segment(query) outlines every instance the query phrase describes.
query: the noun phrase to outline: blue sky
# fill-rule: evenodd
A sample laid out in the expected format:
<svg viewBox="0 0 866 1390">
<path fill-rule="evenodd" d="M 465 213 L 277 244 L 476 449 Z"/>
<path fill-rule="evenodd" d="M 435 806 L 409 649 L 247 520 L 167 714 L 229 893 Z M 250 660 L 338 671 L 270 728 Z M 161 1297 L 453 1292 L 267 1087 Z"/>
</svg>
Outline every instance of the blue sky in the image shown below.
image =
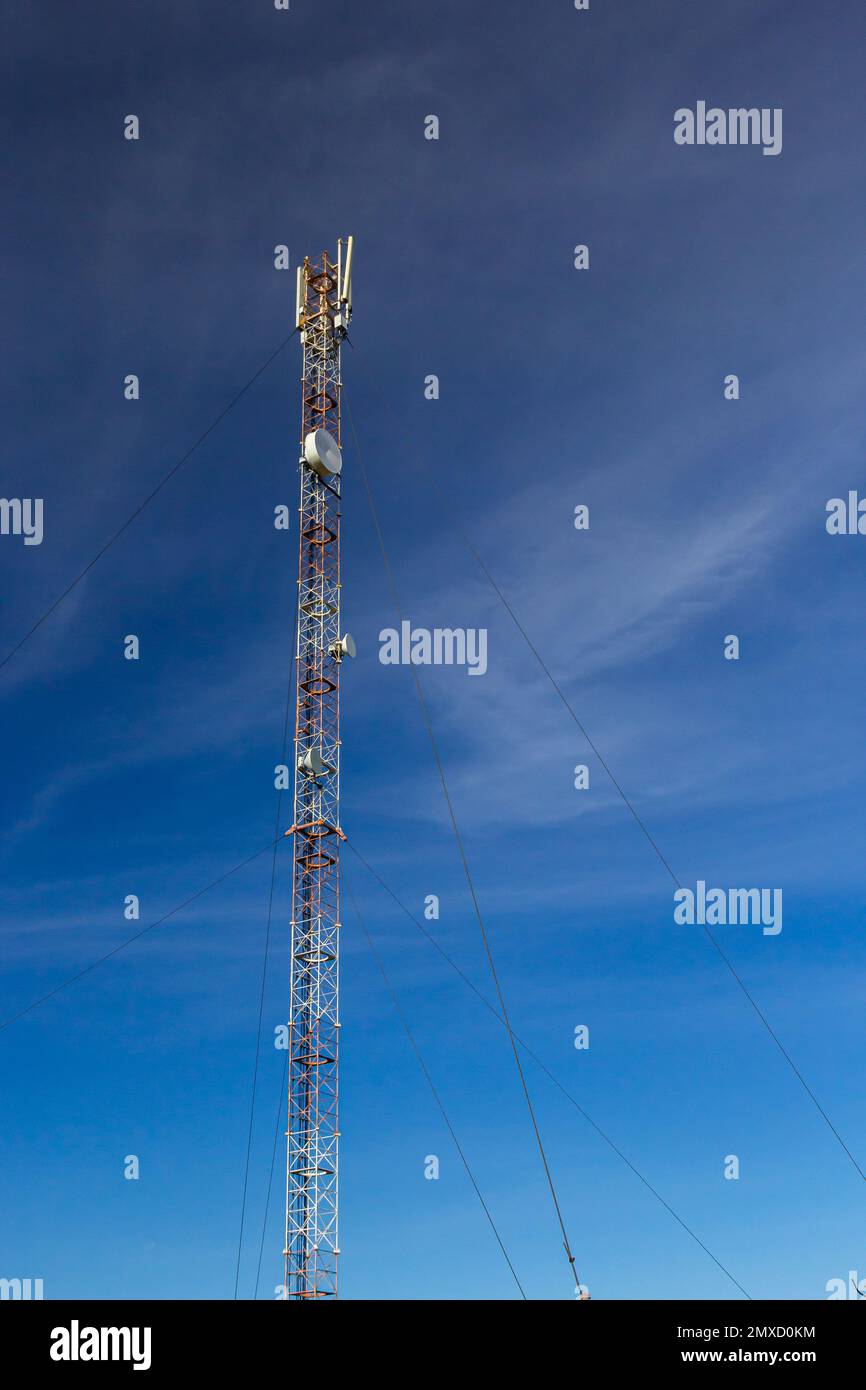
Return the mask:
<svg viewBox="0 0 866 1390">
<path fill-rule="evenodd" d="M 827 1280 L 866 1269 L 864 1185 L 699 929 L 674 925 L 671 881 L 546 681 L 452 524 L 461 521 L 682 883 L 783 888 L 784 931 L 723 927 L 718 938 L 860 1164 L 866 1160 L 859 1077 L 863 1050 L 863 538 L 826 535 L 826 499 L 863 489 L 863 346 L 862 13 L 804 3 L 601 3 L 375 5 L 188 3 L 107 7 L 84 0 L 70 10 L 29 7 L 14 19 L 4 64 L 7 309 L 3 496 L 45 498 L 43 545 L 0 536 L 5 654 L 283 340 L 293 323 L 294 274 L 273 269 L 276 243 L 298 258 L 356 234 L 355 319 L 343 374 L 405 609 L 416 625 L 489 629 L 489 671 L 429 668 L 421 676 L 516 1031 L 752 1296 L 822 1298 Z M 271 839 L 292 623 L 295 539 L 272 529 L 273 506 L 295 503 L 299 356 L 290 344 L 140 517 L 0 674 L 3 740 L 2 1017 L 8 1017 L 129 935 L 122 900 L 138 893 L 146 925 Z M 2 1033 L 2 1276 L 44 1278 L 46 1297 L 228 1297 L 232 1296 L 271 860 L 267 855 Z M 344 914 L 342 1292 L 348 1298 L 508 1298 L 516 1292 L 350 911 Z M 439 894 L 438 940 L 481 991 L 493 991 L 408 669 L 380 665 L 377 636 L 394 615 L 351 441 L 345 448 L 344 610 L 360 654 L 345 675 L 343 828 L 413 913 Z M 573 1292 L 504 1031 L 348 853 L 346 873 L 527 1294 L 571 1298 Z M 580 1273 L 596 1298 L 727 1298 L 737 1290 L 533 1063 L 526 1069 Z M 697 103 L 784 109 L 783 153 L 674 145 L 673 111 Z M 266 1044 L 261 1065 L 240 1293 L 252 1296 L 283 1058 Z M 288 856 L 280 855 L 265 1014 L 266 1035 L 286 1014 Z M 280 1157 L 259 1295 L 280 1279 Z M 128 632 L 141 636 L 141 661 L 121 658 Z M 572 269 L 575 244 L 590 245 L 590 271 Z M 141 400 L 122 399 L 128 372 L 141 376 Z M 140 141 L 122 139 L 124 115 L 140 117 Z M 740 661 L 722 659 L 727 633 L 740 635 Z M 140 1181 L 122 1179 L 127 1153 L 140 1156 Z M 440 1181 L 423 1180 L 425 1155 L 440 1156 Z M 586 762 L 590 791 L 573 790 L 573 766 Z M 576 504 L 590 506 L 590 531 L 574 531 Z M 723 400 L 723 377 L 734 372 L 742 398 Z M 427 114 L 440 116 L 440 140 L 422 138 Z M 740 1181 L 721 1176 L 729 1153 L 740 1156 Z M 440 400 L 423 399 L 427 374 L 440 376 Z M 589 1051 L 572 1047 L 579 1023 L 590 1026 Z"/>
</svg>

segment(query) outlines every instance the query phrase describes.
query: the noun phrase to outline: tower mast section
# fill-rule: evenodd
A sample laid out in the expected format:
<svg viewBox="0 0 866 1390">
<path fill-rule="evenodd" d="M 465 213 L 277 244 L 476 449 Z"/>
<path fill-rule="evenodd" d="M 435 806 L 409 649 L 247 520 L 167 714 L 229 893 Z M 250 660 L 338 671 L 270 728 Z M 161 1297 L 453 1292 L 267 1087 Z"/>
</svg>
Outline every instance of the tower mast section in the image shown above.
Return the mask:
<svg viewBox="0 0 866 1390">
<path fill-rule="evenodd" d="M 341 347 L 351 312 L 351 279 L 353 238 L 339 243 L 336 261 L 325 251 L 317 262 L 307 258 L 297 274 L 296 322 L 303 348 L 300 478 L 298 596 L 296 643 L 296 716 L 294 752 L 293 855 L 290 985 L 284 1291 L 287 1299 L 336 1297 L 339 1248 L 339 1063 L 340 809 L 340 676 L 343 657 L 354 654 L 354 642 L 341 631 Z"/>
</svg>

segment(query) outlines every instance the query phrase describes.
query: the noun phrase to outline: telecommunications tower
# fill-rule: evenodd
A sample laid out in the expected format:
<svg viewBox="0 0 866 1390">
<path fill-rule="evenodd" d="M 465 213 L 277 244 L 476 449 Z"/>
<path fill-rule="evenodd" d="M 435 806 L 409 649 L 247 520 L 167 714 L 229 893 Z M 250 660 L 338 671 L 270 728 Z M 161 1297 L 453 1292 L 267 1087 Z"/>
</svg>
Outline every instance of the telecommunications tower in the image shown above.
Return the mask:
<svg viewBox="0 0 866 1390">
<path fill-rule="evenodd" d="M 317 262 L 307 258 L 297 273 L 296 322 L 303 348 L 297 629 L 296 634 L 296 711 L 294 767 L 293 852 L 290 1001 L 288 1035 L 288 1097 L 284 1289 L 286 1299 L 334 1298 L 337 1293 L 338 1234 L 340 841 L 340 679 L 342 660 L 355 654 L 354 640 L 341 629 L 340 527 L 341 523 L 341 346 L 351 314 L 353 238 L 338 243 L 336 262 L 325 251 Z"/>
</svg>

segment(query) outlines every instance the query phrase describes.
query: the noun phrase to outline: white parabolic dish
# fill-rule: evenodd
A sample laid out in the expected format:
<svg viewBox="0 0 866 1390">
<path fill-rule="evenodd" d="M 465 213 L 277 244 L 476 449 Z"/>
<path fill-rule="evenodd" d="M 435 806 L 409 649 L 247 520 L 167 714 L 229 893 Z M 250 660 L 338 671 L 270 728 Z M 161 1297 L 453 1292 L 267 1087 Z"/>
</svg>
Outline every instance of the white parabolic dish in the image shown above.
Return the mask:
<svg viewBox="0 0 866 1390">
<path fill-rule="evenodd" d="M 310 431 L 305 440 L 304 453 L 306 461 L 312 469 L 322 477 L 338 475 L 341 471 L 342 463 L 341 451 L 333 437 L 328 431 L 322 430 Z"/>
<path fill-rule="evenodd" d="M 299 761 L 300 768 L 316 777 L 320 776 L 325 771 L 325 764 L 317 748 L 312 747 L 303 755 Z"/>
</svg>

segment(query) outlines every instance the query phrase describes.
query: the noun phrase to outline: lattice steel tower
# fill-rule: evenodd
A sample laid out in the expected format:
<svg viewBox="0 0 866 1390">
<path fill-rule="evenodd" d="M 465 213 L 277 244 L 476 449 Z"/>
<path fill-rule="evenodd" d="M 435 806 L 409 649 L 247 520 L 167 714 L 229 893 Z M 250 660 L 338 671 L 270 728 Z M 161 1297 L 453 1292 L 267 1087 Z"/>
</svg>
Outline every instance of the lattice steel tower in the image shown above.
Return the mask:
<svg viewBox="0 0 866 1390">
<path fill-rule="evenodd" d="M 296 719 L 294 755 L 293 865 L 285 1241 L 285 1296 L 289 1299 L 335 1297 L 337 1293 L 338 1233 L 340 840 L 340 675 L 343 658 L 354 655 L 354 641 L 341 630 L 340 516 L 341 506 L 341 346 L 351 314 L 352 237 L 339 242 L 336 262 L 325 251 L 317 263 L 307 259 L 297 274 L 296 323 L 303 347 L 298 602 L 296 645 Z"/>
</svg>

